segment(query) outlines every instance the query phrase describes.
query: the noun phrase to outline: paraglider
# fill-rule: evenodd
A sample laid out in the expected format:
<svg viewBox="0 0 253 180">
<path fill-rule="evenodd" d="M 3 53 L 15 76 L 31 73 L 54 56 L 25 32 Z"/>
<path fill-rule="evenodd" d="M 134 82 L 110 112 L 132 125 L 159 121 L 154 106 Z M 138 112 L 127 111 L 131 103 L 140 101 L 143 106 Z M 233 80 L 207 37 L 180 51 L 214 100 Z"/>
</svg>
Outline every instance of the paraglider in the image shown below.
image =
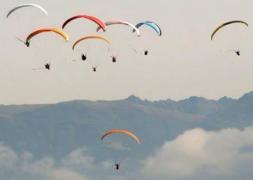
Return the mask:
<svg viewBox="0 0 253 180">
<path fill-rule="evenodd" d="M 51 64 L 47 63 L 44 65 L 45 69 L 50 70 L 50 65 Z"/>
<path fill-rule="evenodd" d="M 135 27 L 139 29 L 144 26 L 145 26 L 152 29 L 158 36 L 162 36 L 162 31 L 160 27 L 157 23 L 150 21 L 145 21 L 141 22 L 135 25 Z M 146 57 L 149 53 L 149 52 L 146 48 L 143 52 L 143 53 Z M 134 48 L 132 49 L 136 52 L 139 52 Z M 134 32 L 137 30 L 133 29 L 133 33 Z"/>
<path fill-rule="evenodd" d="M 102 135 L 101 140 L 102 140 L 106 137 L 116 133 L 128 135 L 130 137 L 139 144 L 141 143 L 140 139 L 134 134 L 130 131 L 126 130 L 118 129 L 113 129 L 111 130 L 110 130 L 106 132 Z"/>
<path fill-rule="evenodd" d="M 17 10 L 27 7 L 33 7 L 38 9 L 44 13 L 46 15 L 48 15 L 48 13 L 42 6 L 35 4 L 23 4 L 21 5 L 20 5 L 14 8 L 7 13 L 6 18 L 8 18 L 11 14 Z"/>
<path fill-rule="evenodd" d="M 137 24 L 136 25 L 135 27 L 139 29 L 141 27 L 144 25 L 146 25 L 146 26 L 151 28 L 152 29 L 160 36 L 162 36 L 162 31 L 158 24 L 155 23 L 151 21 L 143 21 L 145 22 L 141 22 Z M 133 33 L 134 32 L 137 30 L 133 29 Z"/>
<path fill-rule="evenodd" d="M 30 47 L 30 42 L 28 41 L 26 41 L 25 44 L 27 47 Z"/>
<path fill-rule="evenodd" d="M 132 24 L 126 21 L 119 20 L 115 20 L 113 21 L 109 21 L 105 22 L 106 27 L 107 26 L 114 25 L 125 25 L 129 26 L 133 29 L 134 29 L 138 37 L 140 36 L 140 32 L 138 28 L 137 28 Z M 97 32 L 102 28 L 100 27 L 98 27 L 97 30 Z"/>
<path fill-rule="evenodd" d="M 216 28 L 213 32 L 211 36 L 211 40 L 213 40 L 217 32 L 224 27 L 231 24 L 238 23 L 242 24 L 248 27 L 248 23 L 244 21 L 238 20 L 234 20 L 232 21 L 231 21 L 224 23 Z"/>
<path fill-rule="evenodd" d="M 119 170 L 120 166 L 120 163 L 115 163 L 115 169 L 118 170 Z"/>
<path fill-rule="evenodd" d="M 241 55 L 240 50 L 234 50 L 234 51 L 238 57 L 239 56 Z"/>
<path fill-rule="evenodd" d="M 120 129 L 112 129 L 107 131 L 101 136 L 101 140 L 103 140 L 108 136 L 110 136 L 114 134 L 121 134 L 126 135 L 136 142 L 136 143 L 140 144 L 141 142 L 139 138 L 140 137 L 138 137 L 132 132 L 128 130 Z M 115 161 L 115 169 L 118 170 L 120 169 L 120 163 L 116 163 Z"/>
<path fill-rule="evenodd" d="M 112 56 L 112 62 L 115 63 L 116 63 L 117 60 L 115 56 Z"/>
<path fill-rule="evenodd" d="M 81 59 L 84 61 L 86 61 L 87 57 L 85 54 L 82 54 Z"/>
<path fill-rule="evenodd" d="M 79 44 L 79 43 L 88 41 L 89 40 L 94 40 L 103 42 L 108 45 L 109 45 L 110 47 L 111 43 L 109 40 L 102 36 L 98 35 L 90 35 L 82 37 L 74 42 L 72 46 L 72 50 L 74 51 Z M 87 59 L 87 55 L 82 53 L 81 58 L 84 61 L 88 60 Z M 97 71 L 97 67 L 92 67 L 93 71 L 95 72 Z M 110 48 L 108 46 L 108 52 Z"/>
<path fill-rule="evenodd" d="M 92 66 L 93 72 L 96 72 L 97 70 L 97 66 Z"/>
<path fill-rule="evenodd" d="M 62 28 L 63 30 L 67 25 L 67 24 L 74 20 L 79 19 L 81 18 L 90 20 L 97 24 L 99 27 L 99 28 L 103 29 L 104 32 L 105 30 L 105 26 L 106 26 L 103 21 L 98 18 L 94 16 L 86 15 L 78 15 L 74 16 L 68 19 L 63 23 Z"/>
<path fill-rule="evenodd" d="M 40 70 L 44 69 L 49 70 L 51 69 L 51 67 L 50 63 L 46 63 L 45 65 L 44 63 L 44 66 L 40 68 L 35 68 L 32 70 Z"/>
<path fill-rule="evenodd" d="M 236 54 L 234 55 L 241 56 L 241 51 L 239 50 L 235 50 L 231 49 L 233 50 L 227 50 L 234 53 Z"/>
<path fill-rule="evenodd" d="M 66 41 L 68 41 L 69 38 L 67 34 L 60 29 L 54 28 L 41 28 L 43 29 L 39 29 L 34 31 L 28 35 L 25 42 L 24 42 L 27 47 L 31 46 L 30 45 L 30 42 L 33 37 L 39 34 L 47 32 L 51 32 L 55 33 L 59 35 Z M 43 69 L 51 70 L 50 69 L 51 67 L 49 63 L 47 63 L 45 64 Z"/>
<path fill-rule="evenodd" d="M 30 40 L 35 36 L 42 33 L 49 32 L 53 32 L 59 35 L 66 41 L 70 40 L 69 39 L 68 35 L 66 33 L 59 29 L 55 28 L 42 28 L 44 29 L 39 29 L 35 31 L 34 31 L 27 36 L 25 43 L 25 44 L 28 48 L 30 45 Z"/>
</svg>

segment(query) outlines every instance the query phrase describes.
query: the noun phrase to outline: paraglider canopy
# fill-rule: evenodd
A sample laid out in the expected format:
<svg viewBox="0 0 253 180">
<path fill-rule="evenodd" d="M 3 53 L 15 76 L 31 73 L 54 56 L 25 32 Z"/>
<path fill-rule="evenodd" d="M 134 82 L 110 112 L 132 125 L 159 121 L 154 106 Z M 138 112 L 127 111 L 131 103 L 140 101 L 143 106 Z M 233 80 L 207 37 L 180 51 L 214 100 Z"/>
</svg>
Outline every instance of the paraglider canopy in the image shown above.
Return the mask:
<svg viewBox="0 0 253 180">
<path fill-rule="evenodd" d="M 139 138 L 134 134 L 130 131 L 128 130 L 117 129 L 113 129 L 111 130 L 110 130 L 106 132 L 101 136 L 101 140 L 102 140 L 106 137 L 116 133 L 123 134 L 125 134 L 129 136 L 130 137 L 139 144 L 141 143 Z"/>
<path fill-rule="evenodd" d="M 68 35 L 60 29 L 54 28 L 41 28 L 43 29 L 39 29 L 34 31 L 27 36 L 25 44 L 29 47 L 30 43 L 30 40 L 35 36 L 39 34 L 47 32 L 51 32 L 55 33 L 59 35 L 63 38 L 64 38 L 65 41 L 68 41 L 69 39 Z"/>
<path fill-rule="evenodd" d="M 136 28 L 138 28 L 138 29 L 144 25 L 146 25 L 146 26 L 151 28 L 152 29 L 160 36 L 162 36 L 162 31 L 159 25 L 151 21 L 143 21 L 145 22 L 141 22 L 137 24 L 136 23 Z M 133 32 L 135 32 L 135 29 L 133 29 Z"/>
<path fill-rule="evenodd" d="M 44 13 L 46 15 L 48 15 L 48 12 L 41 6 L 37 4 L 23 4 L 21 5 L 20 5 L 14 8 L 7 13 L 6 18 L 8 18 L 11 14 L 17 10 L 27 7 L 33 7 L 38 9 Z"/>
<path fill-rule="evenodd" d="M 238 20 L 232 20 L 234 21 L 229 21 L 225 23 L 224 23 L 216 28 L 213 32 L 211 36 L 211 40 L 213 40 L 217 32 L 224 27 L 232 24 L 239 23 L 244 25 L 248 27 L 248 23 L 244 21 Z"/>
<path fill-rule="evenodd" d="M 75 16 L 74 16 L 68 19 L 63 23 L 62 28 L 63 30 L 67 24 L 74 20 L 79 19 L 81 18 L 90 20 L 96 23 L 99 27 L 100 28 L 104 29 L 102 30 L 105 31 L 105 26 L 106 26 L 103 21 L 98 18 L 94 16 L 86 15 L 77 15 Z"/>
<path fill-rule="evenodd" d="M 85 36 L 79 39 L 75 42 L 74 43 L 72 46 L 72 50 L 74 50 L 77 45 L 81 42 L 85 40 L 92 39 L 105 41 L 103 42 L 106 42 L 109 46 L 111 43 L 109 40 L 102 36 L 96 35 L 87 35 L 89 36 Z"/>
<path fill-rule="evenodd" d="M 134 29 L 138 37 L 139 35 L 140 37 L 140 32 L 138 28 L 137 28 L 132 24 L 126 21 L 118 20 L 112 20 L 114 21 L 109 21 L 105 22 L 106 27 L 107 26 L 116 25 L 125 25 L 129 26 Z M 97 32 L 102 28 L 98 27 L 97 30 Z"/>
</svg>

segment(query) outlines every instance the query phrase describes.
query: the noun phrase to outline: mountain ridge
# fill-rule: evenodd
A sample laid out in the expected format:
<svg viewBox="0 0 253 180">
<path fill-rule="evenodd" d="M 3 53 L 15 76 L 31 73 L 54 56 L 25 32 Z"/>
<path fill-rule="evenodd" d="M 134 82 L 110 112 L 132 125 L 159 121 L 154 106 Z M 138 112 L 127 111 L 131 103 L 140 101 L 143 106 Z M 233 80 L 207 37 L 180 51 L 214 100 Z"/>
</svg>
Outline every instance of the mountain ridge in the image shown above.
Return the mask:
<svg viewBox="0 0 253 180">
<path fill-rule="evenodd" d="M 225 99 L 237 101 L 235 100 L 239 100 L 242 99 L 246 96 L 253 98 L 253 91 L 251 91 L 249 92 L 244 94 L 240 97 L 239 98 L 235 98 L 224 96 L 218 99 L 209 99 L 204 97 L 198 96 L 190 96 L 190 97 L 178 100 L 169 99 L 151 100 L 144 98 L 146 99 L 143 99 L 137 96 L 132 94 L 127 97 L 122 99 L 108 100 L 102 100 L 100 99 L 96 100 L 80 99 L 76 99 L 63 101 L 52 103 L 48 103 L 42 104 L 38 103 L 32 104 L 0 104 L 0 107 L 10 106 L 14 107 L 19 106 L 28 106 L 26 107 L 33 106 L 40 106 L 56 104 L 62 103 L 75 102 L 114 102 L 127 100 L 132 102 L 136 101 L 137 102 L 151 102 L 155 103 L 160 102 L 181 102 L 189 100 L 194 100 L 213 101 L 221 101 Z"/>
<path fill-rule="evenodd" d="M 141 147 L 133 156 L 144 156 L 152 152 L 166 140 L 171 140 L 188 129 L 199 128 L 216 131 L 225 128 L 241 128 L 253 126 L 253 113 L 252 109 L 253 99 L 253 92 L 249 92 L 237 100 L 225 97 L 218 100 L 210 100 L 195 96 L 179 101 L 166 100 L 158 101 L 153 101 L 143 100 L 135 96 L 130 96 L 126 99 L 111 101 L 99 101 L 77 100 L 57 103 L 55 104 L 33 105 L 22 105 L 0 106 L 0 142 L 8 145 L 19 152 L 27 151 L 32 153 L 37 157 L 49 156 L 58 157 L 63 157 L 67 154 L 76 149 L 84 146 L 89 148 L 97 157 L 101 158 L 111 156 L 113 152 L 109 149 L 106 149 L 100 141 L 100 137 L 103 132 L 109 129 L 116 128 L 121 128 L 128 129 L 136 133 L 144 142 Z"/>
</svg>

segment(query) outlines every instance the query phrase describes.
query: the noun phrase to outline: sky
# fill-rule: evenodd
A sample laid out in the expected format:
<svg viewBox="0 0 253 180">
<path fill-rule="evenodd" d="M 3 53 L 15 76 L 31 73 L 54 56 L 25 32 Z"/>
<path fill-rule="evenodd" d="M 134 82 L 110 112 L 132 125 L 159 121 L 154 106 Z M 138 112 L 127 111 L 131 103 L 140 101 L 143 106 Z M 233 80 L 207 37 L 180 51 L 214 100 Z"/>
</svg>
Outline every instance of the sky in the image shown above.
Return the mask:
<svg viewBox="0 0 253 180">
<path fill-rule="evenodd" d="M 131 0 L 127 1 L 110 0 L 106 1 L 99 0 L 87 1 L 82 0 L 70 1 L 52 0 L 54 1 L 38 0 L 31 1 L 44 7 L 48 12 L 50 16 L 45 16 L 38 10 L 31 8 L 22 9 L 6 19 L 7 12 L 14 7 L 27 1 L 8 1 L 4 0 L 1 5 L 0 18 L 1 33 L 0 38 L 0 51 L 1 57 L 0 76 L 1 85 L 0 103 L 5 104 L 27 104 L 50 103 L 75 99 L 106 100 L 123 99 L 133 94 L 144 99 L 156 100 L 169 98 L 176 100 L 182 99 L 192 96 L 200 96 L 211 99 L 216 99 L 226 96 L 237 98 L 243 94 L 253 90 L 252 69 L 253 64 L 251 50 L 253 39 L 253 29 L 252 0 L 218 0 L 206 1 L 196 0 L 182 1 L 153 0 L 147 1 L 141 0 L 135 1 Z M 136 38 L 129 27 L 110 27 L 104 35 L 112 41 L 111 55 L 118 55 L 118 62 L 113 64 L 107 54 L 103 44 L 91 43 L 88 48 L 84 44 L 76 53 L 71 50 L 72 43 L 81 36 L 95 33 L 96 26 L 92 23 L 87 21 L 72 22 L 65 30 L 70 36 L 70 41 L 65 43 L 58 37 L 52 34 L 42 35 L 33 39 L 31 47 L 27 48 L 14 37 L 24 39 L 33 30 L 42 27 L 60 27 L 67 18 L 80 13 L 95 15 L 105 21 L 115 19 L 125 20 L 135 24 L 144 20 L 151 20 L 157 22 L 162 28 L 163 36 L 159 37 L 153 32 L 145 28 L 141 29 L 142 37 Z M 244 20 L 250 24 L 248 28 L 241 25 L 233 25 L 220 31 L 215 40 L 211 42 L 210 37 L 213 30 L 222 23 L 234 19 Z M 43 66 L 48 61 L 52 67 L 52 71 L 40 70 L 32 70 Z M 80 59 L 80 53 L 87 49 L 88 61 L 83 63 Z M 240 49 L 242 55 L 238 58 L 231 49 Z M 98 70 L 95 74 L 91 69 L 92 65 L 98 65 Z M 148 49 L 151 53 L 146 57 L 142 53 L 144 49 Z M 133 48 L 139 51 L 134 53 Z"/>
</svg>

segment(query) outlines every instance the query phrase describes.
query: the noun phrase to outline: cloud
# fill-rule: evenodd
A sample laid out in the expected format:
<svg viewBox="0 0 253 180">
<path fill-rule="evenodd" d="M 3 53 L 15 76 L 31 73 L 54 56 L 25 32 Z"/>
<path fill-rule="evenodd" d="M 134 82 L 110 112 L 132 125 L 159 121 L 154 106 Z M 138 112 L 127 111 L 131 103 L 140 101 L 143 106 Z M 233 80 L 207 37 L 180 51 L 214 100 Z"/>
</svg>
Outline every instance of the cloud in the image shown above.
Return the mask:
<svg viewBox="0 0 253 180">
<path fill-rule="evenodd" d="M 120 142 L 113 141 L 115 142 L 108 142 L 106 146 L 114 150 L 123 151 L 128 151 L 131 149 L 125 146 Z"/>
<path fill-rule="evenodd" d="M 74 168 L 79 170 L 88 169 L 92 169 L 95 165 L 95 160 L 93 156 L 91 156 L 86 148 L 80 148 L 72 152 L 65 158 L 64 157 L 63 164 L 64 166 Z"/>
<path fill-rule="evenodd" d="M 4 170 L 6 170 L 10 169 L 15 166 L 16 166 L 18 159 L 18 157 L 14 151 L 8 147 L 3 144 L 0 144 L 0 172 Z"/>
<path fill-rule="evenodd" d="M 52 157 L 48 157 L 36 158 L 32 153 L 28 152 L 19 153 L 15 152 L 12 148 L 4 144 L 0 144 L 0 179 L 23 180 L 34 180 L 32 179 L 41 180 L 67 180 L 71 179 L 78 180 L 96 180 L 101 178 L 101 175 L 105 179 L 111 179 L 112 172 L 114 172 L 114 162 L 106 160 L 101 162 L 96 162 L 95 158 L 90 154 L 86 147 L 82 147 L 77 149 L 71 152 L 63 158 L 58 160 Z"/>
<path fill-rule="evenodd" d="M 34 158 L 33 154 L 26 152 L 19 154 L 6 145 L 0 143 L 0 179 L 7 179 L 30 180 L 34 179 L 41 180 L 67 180 L 71 179 L 80 180 L 88 180 L 88 178 L 84 175 L 75 170 L 75 166 L 86 167 L 91 167 L 94 158 L 90 156 L 84 156 L 85 151 L 84 148 L 79 149 L 71 153 L 64 159 L 63 163 L 58 163 L 54 158 L 46 157 L 39 159 Z"/>
<path fill-rule="evenodd" d="M 161 148 L 157 150 L 155 154 L 147 158 L 144 163 L 143 173 L 149 177 L 158 177 L 166 179 L 170 178 L 179 179 L 189 179 L 189 177 L 196 178 L 202 177 L 223 176 L 227 177 L 246 170 L 247 169 L 250 173 L 253 169 L 249 168 L 253 162 L 253 128 L 248 128 L 243 130 L 233 129 L 227 129 L 216 132 L 210 131 L 206 131 L 202 129 L 194 129 L 186 132 L 176 138 L 175 140 L 165 143 Z"/>
<path fill-rule="evenodd" d="M 79 174 L 75 172 L 70 171 L 66 169 L 58 169 L 60 170 L 55 170 L 51 173 L 50 177 L 51 175 L 50 179 L 51 178 L 50 180 L 85 180 L 89 179 L 85 177 L 84 176 Z"/>
</svg>

